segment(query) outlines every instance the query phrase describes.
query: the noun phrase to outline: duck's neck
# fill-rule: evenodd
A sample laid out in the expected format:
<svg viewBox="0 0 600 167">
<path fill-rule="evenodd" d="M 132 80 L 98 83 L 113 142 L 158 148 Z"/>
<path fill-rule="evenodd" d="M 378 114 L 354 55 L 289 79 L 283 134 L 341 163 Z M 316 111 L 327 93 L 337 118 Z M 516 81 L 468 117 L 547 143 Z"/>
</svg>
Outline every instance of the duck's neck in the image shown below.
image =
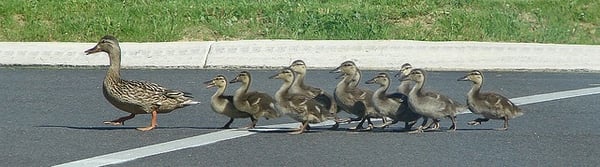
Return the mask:
<svg viewBox="0 0 600 167">
<path fill-rule="evenodd" d="M 284 81 L 282 85 L 275 94 L 275 95 L 276 100 L 280 103 L 285 99 L 283 98 L 289 94 L 289 92 L 288 92 L 290 88 L 293 84 L 293 82 L 291 81 Z"/>
<path fill-rule="evenodd" d="M 398 86 L 397 91 L 404 94 L 408 94 L 410 91 L 410 81 L 401 81 L 400 85 Z"/>
<path fill-rule="evenodd" d="M 296 75 L 293 81 L 293 83 L 289 83 L 290 85 L 290 86 L 288 90 L 291 93 L 301 93 L 305 88 L 304 81 L 303 83 L 304 77 L 304 75 L 299 73 L 296 73 Z M 289 81 L 285 81 L 283 82 L 288 82 Z M 285 84 L 287 83 L 283 83 Z"/>
<path fill-rule="evenodd" d="M 115 47 L 117 48 L 114 48 L 109 52 L 108 53 L 110 63 L 105 80 L 108 81 L 119 81 L 121 77 L 120 76 L 121 56 L 121 51 L 119 47 Z"/>
<path fill-rule="evenodd" d="M 389 88 L 389 83 L 383 83 L 385 84 L 381 84 L 379 88 L 374 92 L 374 95 L 378 97 L 380 99 L 385 99 L 386 93 L 386 92 Z"/>
<path fill-rule="evenodd" d="M 235 95 L 234 98 L 238 98 L 247 93 L 248 90 L 250 86 L 250 82 L 243 81 L 241 84 L 240 88 L 239 88 L 235 91 Z"/>
<path fill-rule="evenodd" d="M 221 86 L 223 87 L 218 87 L 214 95 L 212 96 L 213 100 L 215 100 L 219 99 L 219 97 L 223 95 L 227 87 L 228 86 Z"/>
<path fill-rule="evenodd" d="M 305 75 L 300 73 L 297 73 L 295 77 L 294 82 L 295 85 L 300 87 L 303 88 L 305 87 L 304 81 Z"/>
<path fill-rule="evenodd" d="M 468 96 L 471 98 L 477 98 L 479 96 L 482 85 L 481 81 L 480 83 L 473 83 L 472 87 L 471 88 L 468 93 Z"/>
<path fill-rule="evenodd" d="M 423 96 L 422 89 L 425 82 L 425 80 L 421 80 L 423 81 L 416 81 L 416 82 L 415 86 L 411 89 L 410 94 L 412 96 Z"/>
<path fill-rule="evenodd" d="M 352 74 L 350 78 L 352 78 L 352 82 L 351 86 L 356 87 L 357 87 L 359 83 L 361 78 L 361 74 L 360 70 L 357 69 L 354 74 Z"/>
</svg>

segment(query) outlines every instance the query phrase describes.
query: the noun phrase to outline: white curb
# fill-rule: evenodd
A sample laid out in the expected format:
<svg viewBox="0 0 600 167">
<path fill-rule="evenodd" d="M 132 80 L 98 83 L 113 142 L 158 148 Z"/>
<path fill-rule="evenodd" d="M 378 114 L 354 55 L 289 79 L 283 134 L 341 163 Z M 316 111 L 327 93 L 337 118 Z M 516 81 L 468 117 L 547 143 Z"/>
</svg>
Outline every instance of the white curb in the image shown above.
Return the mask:
<svg viewBox="0 0 600 167">
<path fill-rule="evenodd" d="M 569 45 L 547 44 L 517 43 L 461 42 L 433 42 L 393 40 L 246 40 L 244 41 L 141 43 L 132 43 L 122 42 L 121 47 L 123 52 L 122 65 L 126 67 L 146 67 L 221 68 L 267 68 L 287 66 L 292 60 L 303 59 L 310 68 L 332 68 L 347 60 L 354 60 L 362 69 L 398 69 L 401 64 L 408 62 L 412 63 L 415 67 L 442 70 L 494 69 L 499 70 L 587 70 L 596 71 L 600 70 L 600 45 Z M 105 56 L 93 55 L 85 55 L 83 51 L 92 47 L 96 43 L 56 43 L 38 42 L 28 43 L 4 42 L 0 45 L 0 65 L 60 65 L 89 66 L 108 65 L 108 60 Z"/>
</svg>

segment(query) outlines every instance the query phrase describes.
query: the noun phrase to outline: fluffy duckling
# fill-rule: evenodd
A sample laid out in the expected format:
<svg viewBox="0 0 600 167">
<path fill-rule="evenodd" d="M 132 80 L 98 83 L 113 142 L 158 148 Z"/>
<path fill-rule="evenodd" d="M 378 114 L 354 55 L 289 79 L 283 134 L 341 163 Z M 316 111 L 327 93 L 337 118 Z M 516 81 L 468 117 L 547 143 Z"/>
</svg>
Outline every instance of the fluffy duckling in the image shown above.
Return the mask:
<svg viewBox="0 0 600 167">
<path fill-rule="evenodd" d="M 358 129 L 362 128 L 362 124 L 367 121 L 369 125 L 366 130 L 370 130 L 373 128 L 373 124 L 370 119 L 372 117 L 381 117 L 374 107 L 371 98 L 373 96 L 373 92 L 369 90 L 364 90 L 359 88 L 358 84 L 360 81 L 361 75 L 360 71 L 353 61 L 346 61 L 339 66 L 335 69 L 330 72 L 342 73 L 337 79 L 343 78 L 337 85 L 334 92 L 334 97 L 339 107 L 343 110 L 349 113 L 357 116 L 361 121 L 354 129 Z M 350 119 L 351 122 L 358 119 Z"/>
<path fill-rule="evenodd" d="M 290 89 L 290 93 L 298 94 L 302 94 L 306 96 L 310 97 L 314 99 L 319 103 L 324 106 L 328 109 L 331 114 L 339 112 L 337 105 L 333 96 L 326 92 L 322 89 L 310 86 L 305 84 L 304 80 L 307 70 L 305 62 L 301 60 L 296 60 L 288 67 L 296 73 L 294 83 Z M 332 128 L 336 129 L 339 125 L 336 121 L 336 124 Z"/>
<path fill-rule="evenodd" d="M 409 103 L 412 110 L 417 113 L 425 117 L 431 118 L 434 122 L 435 125 L 433 129 L 439 129 L 439 119 L 446 117 L 451 119 L 453 125 L 448 129 L 452 131 L 456 130 L 456 122 L 455 118 L 457 113 L 465 108 L 448 97 L 438 93 L 434 92 L 427 92 L 422 89 L 424 85 L 426 80 L 426 75 L 424 70 L 420 69 L 413 69 L 409 75 L 404 76 L 403 80 L 410 80 L 416 83 L 409 93 Z M 423 132 L 423 126 L 419 126 L 413 133 L 419 133 Z"/>
<path fill-rule="evenodd" d="M 265 93 L 261 92 L 252 91 L 248 91 L 251 84 L 252 80 L 250 73 L 246 71 L 241 71 L 234 79 L 229 82 L 232 83 L 242 82 L 241 86 L 235 92 L 233 97 L 234 101 L 234 106 L 239 110 L 248 113 L 252 116 L 252 123 L 246 128 L 251 129 L 255 128 L 257 122 L 260 117 L 264 117 L 268 119 L 272 118 L 276 118 L 280 116 L 279 112 L 275 109 L 275 101 L 272 97 Z"/>
<path fill-rule="evenodd" d="M 410 91 L 412 86 L 410 81 L 402 81 L 403 76 L 409 75 L 411 70 L 413 69 L 412 65 L 408 63 L 406 63 L 402 65 L 400 71 L 394 76 L 399 78 L 400 84 L 397 88 L 397 92 L 405 94 L 408 94 Z"/>
<path fill-rule="evenodd" d="M 250 118 L 253 122 L 254 119 L 249 113 L 240 111 L 234 106 L 233 101 L 233 96 L 227 95 L 223 95 L 228 85 L 228 82 L 225 76 L 221 75 L 217 75 L 217 76 L 210 80 L 205 82 L 207 89 L 212 87 L 216 87 L 217 89 L 215 93 L 211 98 L 211 107 L 214 112 L 224 115 L 231 119 L 221 128 L 224 129 L 229 129 L 231 125 L 235 118 Z"/>
<path fill-rule="evenodd" d="M 295 120 L 300 122 L 303 124 L 295 131 L 289 134 L 299 134 L 303 133 L 306 129 L 309 123 L 319 123 L 326 120 L 329 113 L 326 107 L 318 103 L 314 98 L 301 94 L 292 93 L 290 92 L 292 85 L 297 84 L 294 82 L 296 76 L 297 76 L 293 70 L 289 68 L 285 68 L 278 73 L 270 77 L 270 79 L 280 79 L 284 81 L 282 85 L 275 95 L 276 100 L 280 110 L 281 111 Z"/>
<path fill-rule="evenodd" d="M 399 71 L 395 74 L 395 78 L 396 76 L 400 82 L 400 83 L 396 89 L 397 92 L 403 94 L 408 95 L 411 89 L 414 85 L 411 81 L 402 81 L 403 76 L 408 76 L 413 68 L 413 67 L 410 63 L 406 63 L 401 66 L 401 67 Z M 416 120 L 412 122 L 406 122 L 405 127 L 411 127 L 418 122 Z M 428 117 L 423 117 L 423 119 L 422 126 L 426 126 L 428 121 Z"/>
<path fill-rule="evenodd" d="M 389 125 L 397 123 L 399 121 L 405 122 L 405 129 L 411 129 L 412 125 L 422 116 L 416 113 L 415 113 L 409 108 L 408 99 L 407 95 L 401 93 L 397 93 L 387 94 L 386 93 L 390 86 L 390 79 L 387 73 L 380 73 L 373 78 L 367 81 L 366 80 L 366 84 L 376 84 L 380 86 L 374 93 L 372 97 L 372 101 L 377 111 L 384 116 L 392 119 L 394 121 L 388 122 L 381 127 L 384 128 Z"/>
<path fill-rule="evenodd" d="M 481 88 L 483 84 L 483 76 L 482 71 L 474 70 L 469 72 L 463 77 L 459 78 L 458 81 L 471 81 L 473 84 L 467 95 L 467 101 L 468 107 L 473 113 L 482 115 L 485 118 L 479 118 L 469 122 L 470 125 L 478 125 L 491 119 L 497 119 L 504 120 L 504 126 L 501 128 L 497 128 L 496 130 L 508 130 L 508 120 L 523 115 L 522 110 L 513 103 L 507 98 L 499 94 L 491 92 L 487 92 L 481 93 Z"/>
<path fill-rule="evenodd" d="M 138 114 L 152 114 L 151 122 L 149 126 L 137 129 L 141 131 L 148 131 L 157 127 L 157 113 L 168 113 L 176 109 L 199 103 L 193 100 L 190 94 L 182 91 L 169 89 L 158 84 L 143 81 L 127 80 L 121 79 L 120 71 L 121 55 L 121 51 L 118 40 L 114 36 L 106 35 L 100 39 L 96 46 L 84 52 L 88 55 L 100 52 L 104 52 L 108 54 L 110 65 L 103 83 L 103 95 L 112 105 L 119 109 L 132 114 L 111 121 L 105 121 L 104 124 L 117 125 L 123 125 L 125 121 L 133 118 Z"/>
</svg>

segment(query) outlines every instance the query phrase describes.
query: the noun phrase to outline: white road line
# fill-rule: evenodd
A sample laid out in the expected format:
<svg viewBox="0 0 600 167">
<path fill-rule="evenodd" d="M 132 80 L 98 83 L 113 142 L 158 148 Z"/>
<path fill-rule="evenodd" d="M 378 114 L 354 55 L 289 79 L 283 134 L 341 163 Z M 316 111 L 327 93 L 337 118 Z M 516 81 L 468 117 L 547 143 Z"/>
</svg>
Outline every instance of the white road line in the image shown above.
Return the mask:
<svg viewBox="0 0 600 167">
<path fill-rule="evenodd" d="M 556 100 L 574 97 L 581 96 L 597 94 L 600 94 L 600 87 L 594 87 L 590 88 L 578 89 L 574 90 L 564 91 L 550 93 L 534 95 L 516 98 L 511 99 L 511 101 L 517 105 L 524 105 L 543 102 Z"/>
<path fill-rule="evenodd" d="M 256 134 L 256 132 L 233 130 L 224 130 L 210 133 L 181 139 L 142 147 L 108 154 L 80 160 L 57 165 L 54 167 L 74 167 L 97 166 L 101 166 L 121 163 L 145 157 L 184 149 L 206 145 L 222 141 Z M 587 95 L 600 94 L 600 87 L 595 87 L 589 88 L 541 94 L 510 99 L 517 105 L 523 105 L 550 101 Z M 284 128 L 294 128 L 299 126 L 299 123 L 291 123 L 287 124 L 283 124 L 264 126 L 260 126 L 267 131 L 271 128 L 281 129 Z M 314 127 L 331 125 L 334 121 L 328 121 L 320 124 L 310 125 Z"/>
<path fill-rule="evenodd" d="M 56 165 L 56 167 L 74 167 L 97 166 L 101 166 L 121 163 L 141 158 L 168 152 L 189 148 L 215 143 L 221 141 L 232 139 L 255 134 L 256 132 L 234 130 L 230 129 L 191 137 L 181 139 L 147 146 L 123 151 L 108 154 L 62 164 Z"/>
</svg>

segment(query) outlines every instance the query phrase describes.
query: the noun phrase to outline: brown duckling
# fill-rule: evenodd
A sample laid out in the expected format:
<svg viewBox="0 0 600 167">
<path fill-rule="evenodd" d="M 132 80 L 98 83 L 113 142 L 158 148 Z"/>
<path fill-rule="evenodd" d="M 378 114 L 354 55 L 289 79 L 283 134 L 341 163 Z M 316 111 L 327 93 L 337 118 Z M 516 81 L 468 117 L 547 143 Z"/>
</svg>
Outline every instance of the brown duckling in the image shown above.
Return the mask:
<svg viewBox="0 0 600 167">
<path fill-rule="evenodd" d="M 234 106 L 239 110 L 248 113 L 252 116 L 252 123 L 246 128 L 251 129 L 255 128 L 257 122 L 260 117 L 264 117 L 267 119 L 280 117 L 280 113 L 276 110 L 275 105 L 275 101 L 272 97 L 267 94 L 262 92 L 250 91 L 249 90 L 252 80 L 250 73 L 246 71 L 241 71 L 232 81 L 231 79 L 230 83 L 234 83 L 241 82 L 241 86 L 235 92 L 233 97 L 234 101 Z"/>
<path fill-rule="evenodd" d="M 414 85 L 411 81 L 402 81 L 403 76 L 409 75 L 413 67 L 410 63 L 406 63 L 401 66 L 401 67 L 399 71 L 395 74 L 395 78 L 396 76 L 400 82 L 400 83 L 396 89 L 397 92 L 403 94 L 408 95 L 411 89 Z M 411 127 L 418 122 L 416 121 L 412 121 L 414 122 L 406 122 L 405 127 Z M 423 117 L 423 119 L 422 126 L 426 126 L 428 122 L 428 118 L 427 117 Z M 429 128 L 431 127 L 426 127 Z"/>
<path fill-rule="evenodd" d="M 288 67 L 296 73 L 294 83 L 290 89 L 290 93 L 298 94 L 302 94 L 310 97 L 314 99 L 319 103 L 327 108 L 329 112 L 333 114 L 339 112 L 336 102 L 333 96 L 322 89 L 318 88 L 305 84 L 304 80 L 307 70 L 305 62 L 301 60 L 296 60 Z M 336 129 L 339 125 L 336 121 L 336 124 L 331 128 Z"/>
<path fill-rule="evenodd" d="M 411 109 L 415 112 L 425 117 L 431 118 L 434 122 L 435 125 L 433 129 L 439 129 L 439 119 L 446 117 L 451 119 L 453 125 L 448 129 L 452 131 L 456 130 L 456 121 L 455 119 L 458 112 L 464 109 L 463 105 L 458 104 L 448 97 L 438 93 L 434 92 L 427 92 L 422 89 L 424 85 L 426 80 L 426 75 L 424 70 L 420 69 L 413 69 L 410 74 L 403 77 L 403 80 L 410 80 L 415 82 L 416 84 L 409 93 L 409 99 L 408 99 Z M 419 133 L 423 132 L 423 126 L 419 126 L 413 133 Z"/>
<path fill-rule="evenodd" d="M 112 105 L 119 109 L 132 114 L 111 121 L 105 121 L 104 124 L 117 125 L 123 125 L 125 121 L 133 118 L 138 114 L 151 114 L 152 116 L 150 125 L 146 127 L 137 129 L 141 131 L 148 131 L 157 127 L 157 114 L 162 113 L 168 113 L 176 109 L 199 103 L 193 100 L 190 94 L 182 91 L 169 89 L 158 84 L 143 81 L 127 80 L 121 79 L 120 71 L 121 55 L 121 51 L 118 40 L 114 36 L 106 35 L 98 42 L 96 46 L 85 51 L 87 55 L 100 52 L 107 52 L 110 61 L 110 65 L 103 83 L 103 95 Z"/>
<path fill-rule="evenodd" d="M 504 126 L 501 128 L 497 128 L 496 130 L 508 130 L 508 120 L 523 115 L 522 110 L 507 98 L 497 93 L 489 92 L 480 92 L 482 87 L 484 78 L 482 72 L 477 70 L 469 71 L 465 76 L 458 79 L 458 81 L 471 81 L 473 84 L 467 95 L 467 101 L 468 107 L 473 113 L 482 115 L 485 118 L 479 118 L 469 122 L 468 125 L 478 125 L 491 119 L 497 119 L 504 120 Z"/>
<path fill-rule="evenodd" d="M 370 130 L 374 127 L 372 122 L 371 122 L 370 118 L 375 117 L 382 117 L 375 109 L 371 99 L 373 95 L 372 91 L 359 88 L 358 85 L 360 81 L 361 77 L 360 71 L 353 61 L 346 61 L 339 66 L 335 69 L 330 72 L 343 73 L 337 78 L 343 78 L 337 85 L 334 92 L 334 97 L 339 107 L 343 110 L 349 113 L 357 116 L 361 121 L 354 129 L 358 129 L 362 128 L 362 124 L 367 121 L 369 125 L 366 130 Z M 351 122 L 358 119 L 350 119 Z"/>
<path fill-rule="evenodd" d="M 306 129 L 309 123 L 319 123 L 327 120 L 327 116 L 330 115 L 326 107 L 318 103 L 314 98 L 307 96 L 303 94 L 291 93 L 291 89 L 292 85 L 297 84 L 293 81 L 295 81 L 296 74 L 293 70 L 289 68 L 285 68 L 278 73 L 270 77 L 270 79 L 280 79 L 284 81 L 282 85 L 275 95 L 276 100 L 280 110 L 281 111 L 293 119 L 302 123 L 302 125 L 295 131 L 290 134 L 299 134 L 303 133 Z"/>
<path fill-rule="evenodd" d="M 215 93 L 211 98 L 211 107 L 214 112 L 224 115 L 231 119 L 221 128 L 223 129 L 229 129 L 231 125 L 235 118 L 249 118 L 254 121 L 250 114 L 246 112 L 242 112 L 235 107 L 233 103 L 233 96 L 229 95 L 223 95 L 228 85 L 228 82 L 225 76 L 221 75 L 218 75 L 212 79 L 203 83 L 207 85 L 206 88 L 216 87 L 217 89 Z"/>
<path fill-rule="evenodd" d="M 410 74 L 410 72 L 413 68 L 411 64 L 407 63 L 406 63 L 402 65 L 401 68 L 395 76 L 399 78 L 400 84 L 397 88 L 397 92 L 405 94 L 408 94 L 410 91 L 413 85 L 412 86 L 411 81 L 402 81 L 402 77 Z"/>
<path fill-rule="evenodd" d="M 390 121 L 383 125 L 382 126 L 383 129 L 389 125 L 394 124 L 400 121 L 405 122 L 405 129 L 411 129 L 412 126 L 421 116 L 410 109 L 408 102 L 408 96 L 402 93 L 398 93 L 386 94 L 386 92 L 390 86 L 390 79 L 387 73 L 380 73 L 372 79 L 366 81 L 366 84 L 378 84 L 379 88 L 375 91 L 372 97 L 372 101 L 377 111 L 384 116 L 392 119 L 394 121 Z"/>
</svg>

